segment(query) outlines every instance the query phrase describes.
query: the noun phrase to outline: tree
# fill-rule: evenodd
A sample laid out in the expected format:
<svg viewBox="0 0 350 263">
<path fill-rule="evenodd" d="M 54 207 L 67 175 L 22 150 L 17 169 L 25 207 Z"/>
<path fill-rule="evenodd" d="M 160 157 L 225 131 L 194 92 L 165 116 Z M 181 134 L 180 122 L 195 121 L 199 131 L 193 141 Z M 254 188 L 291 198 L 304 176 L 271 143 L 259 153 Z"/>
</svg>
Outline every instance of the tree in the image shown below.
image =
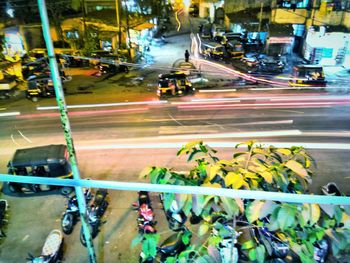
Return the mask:
<svg viewBox="0 0 350 263">
<path fill-rule="evenodd" d="M 295 257 L 302 262 L 314 262 L 315 244 L 326 239 L 330 241 L 333 255 L 336 256 L 350 246 L 350 211 L 347 207 L 327 205 L 285 203 L 273 201 L 232 199 L 224 197 L 206 196 L 164 193 L 164 205 L 166 210 L 174 199 L 187 216 L 193 214 L 201 218 L 201 223 L 198 229 L 198 235 L 202 237 L 200 244 L 192 244 L 185 251 L 166 262 L 188 262 L 196 250 L 195 262 L 216 262 L 214 257 L 218 254 L 218 245 L 224 237 L 222 221 L 216 220 L 220 218 L 233 222 L 244 221 L 248 224 L 241 228 L 259 229 L 266 228 L 289 246 Z M 187 155 L 187 161 L 195 161 L 195 166 L 187 173 L 179 173 L 171 169 L 160 167 L 148 167 L 141 173 L 141 177 L 148 177 L 152 183 L 163 184 L 186 185 L 251 190 L 259 190 L 300 194 L 307 193 L 313 174 L 311 169 L 314 164 L 312 157 L 301 147 L 282 148 L 268 147 L 263 147 L 252 141 L 237 145 L 246 147 L 245 151 L 234 153 L 231 160 L 220 160 L 216 155 L 216 151 L 201 142 L 188 143 L 178 151 L 178 155 Z M 263 241 L 252 238 L 240 242 L 240 255 L 245 254 L 250 262 L 265 262 L 272 249 Z M 137 241 L 148 242 L 148 246 L 143 246 L 143 250 L 149 249 L 156 239 L 149 243 L 150 236 L 136 238 Z"/>
</svg>

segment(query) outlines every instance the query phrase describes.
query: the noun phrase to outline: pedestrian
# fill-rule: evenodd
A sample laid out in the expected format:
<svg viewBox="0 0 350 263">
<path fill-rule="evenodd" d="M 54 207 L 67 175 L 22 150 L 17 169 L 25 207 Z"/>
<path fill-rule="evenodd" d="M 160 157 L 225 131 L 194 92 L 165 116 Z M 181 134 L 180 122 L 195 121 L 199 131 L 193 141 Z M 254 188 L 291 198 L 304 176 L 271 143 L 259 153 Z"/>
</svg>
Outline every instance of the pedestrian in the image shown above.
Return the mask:
<svg viewBox="0 0 350 263">
<path fill-rule="evenodd" d="M 189 59 L 190 55 L 187 49 L 185 52 L 185 62 L 189 62 Z"/>
</svg>

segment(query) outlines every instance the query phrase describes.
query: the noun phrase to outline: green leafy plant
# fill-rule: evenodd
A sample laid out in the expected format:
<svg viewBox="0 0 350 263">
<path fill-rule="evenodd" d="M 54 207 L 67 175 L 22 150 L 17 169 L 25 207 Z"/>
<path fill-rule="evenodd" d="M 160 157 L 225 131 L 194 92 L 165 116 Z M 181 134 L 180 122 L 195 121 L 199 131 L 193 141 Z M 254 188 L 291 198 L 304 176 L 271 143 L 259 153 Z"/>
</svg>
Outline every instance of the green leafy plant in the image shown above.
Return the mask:
<svg viewBox="0 0 350 263">
<path fill-rule="evenodd" d="M 172 194 L 164 194 L 164 205 L 167 210 L 174 199 L 187 216 L 194 215 L 202 218 L 198 230 L 198 235 L 205 237 L 202 244 L 193 244 L 190 249 L 199 251 L 195 262 L 204 262 L 209 259 L 213 260 L 214 255 L 213 251 L 228 233 L 220 229 L 218 218 L 222 218 L 227 221 L 246 221 L 246 229 L 266 227 L 270 231 L 280 240 L 288 245 L 301 262 L 313 262 L 314 244 L 326 238 L 330 241 L 332 254 L 336 256 L 342 251 L 346 250 L 350 244 L 350 212 L 347 207 L 327 205 L 286 203 L 264 200 L 243 200 L 239 198 L 232 198 L 204 195 Z M 196 163 L 187 173 L 180 173 L 168 168 L 160 167 L 148 167 L 144 169 L 140 176 L 144 178 L 149 178 L 151 183 L 226 188 L 248 190 L 259 190 L 300 194 L 308 193 L 308 187 L 312 181 L 314 161 L 303 147 L 277 148 L 272 146 L 264 147 L 252 141 L 236 145 L 236 151 L 229 160 L 221 160 L 216 155 L 217 151 L 199 141 L 186 144 L 178 151 L 177 155 L 187 155 L 187 161 Z M 258 241 L 251 237 L 246 240 L 240 242 L 240 248 L 252 262 L 264 262 L 272 250 L 264 240 Z M 219 235 L 212 235 L 216 231 Z"/>
</svg>

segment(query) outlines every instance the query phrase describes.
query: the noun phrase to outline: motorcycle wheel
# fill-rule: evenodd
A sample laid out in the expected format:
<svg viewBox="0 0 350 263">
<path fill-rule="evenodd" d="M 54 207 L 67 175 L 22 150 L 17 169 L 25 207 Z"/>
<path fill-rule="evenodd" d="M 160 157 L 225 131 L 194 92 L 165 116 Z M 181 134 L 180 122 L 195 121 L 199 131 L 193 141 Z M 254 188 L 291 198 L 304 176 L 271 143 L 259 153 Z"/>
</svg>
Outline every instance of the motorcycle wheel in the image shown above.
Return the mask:
<svg viewBox="0 0 350 263">
<path fill-rule="evenodd" d="M 37 102 L 38 101 L 38 97 L 34 96 L 32 97 L 31 98 L 32 102 Z"/>
<path fill-rule="evenodd" d="M 98 233 L 98 224 L 92 226 L 90 225 L 89 224 L 90 233 L 93 240 L 97 235 Z M 86 247 L 86 243 L 85 236 L 84 236 L 82 227 L 81 226 L 80 234 L 80 238 L 81 244 L 85 247 Z"/>
<path fill-rule="evenodd" d="M 67 212 L 62 216 L 61 221 L 61 226 L 63 233 L 67 234 L 68 235 L 72 233 L 74 224 L 74 217 L 71 213 L 67 213 Z M 64 222 L 67 222 L 65 225 Z"/>
</svg>

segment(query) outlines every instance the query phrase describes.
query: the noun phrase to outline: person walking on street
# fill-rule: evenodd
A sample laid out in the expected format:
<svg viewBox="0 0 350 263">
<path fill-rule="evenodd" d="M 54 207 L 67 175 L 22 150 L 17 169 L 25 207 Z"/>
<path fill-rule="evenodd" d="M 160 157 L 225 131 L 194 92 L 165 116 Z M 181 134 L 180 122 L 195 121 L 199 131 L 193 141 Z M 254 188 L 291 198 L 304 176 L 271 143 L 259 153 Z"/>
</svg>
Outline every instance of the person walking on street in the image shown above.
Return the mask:
<svg viewBox="0 0 350 263">
<path fill-rule="evenodd" d="M 189 59 L 190 55 L 187 49 L 185 52 L 185 62 L 189 62 Z"/>
</svg>

